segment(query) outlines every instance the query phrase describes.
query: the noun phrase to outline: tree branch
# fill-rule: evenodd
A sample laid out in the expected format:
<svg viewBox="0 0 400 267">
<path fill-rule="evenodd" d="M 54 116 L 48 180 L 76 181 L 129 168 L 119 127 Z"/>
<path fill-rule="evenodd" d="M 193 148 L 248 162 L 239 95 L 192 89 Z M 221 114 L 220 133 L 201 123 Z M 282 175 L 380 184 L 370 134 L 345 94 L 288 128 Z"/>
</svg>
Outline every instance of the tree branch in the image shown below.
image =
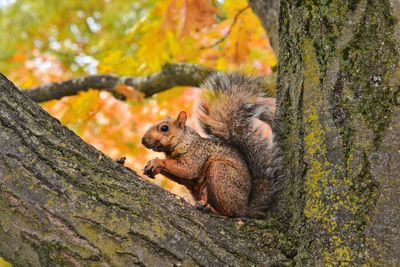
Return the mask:
<svg viewBox="0 0 400 267">
<path fill-rule="evenodd" d="M 129 77 L 110 75 L 92 75 L 76 79 L 52 83 L 30 89 L 23 90 L 23 93 L 36 102 L 42 102 L 61 98 L 65 96 L 70 96 L 75 95 L 82 91 L 86 91 L 90 89 L 100 89 L 109 91 L 115 95 L 118 99 L 124 100 L 126 98 L 114 89 L 119 84 L 123 84 L 132 87 L 141 92 L 148 97 L 176 86 L 192 86 L 197 87 L 205 78 L 211 74 L 214 70 L 201 66 L 190 64 L 166 64 L 160 71 L 145 77 Z"/>
<path fill-rule="evenodd" d="M 61 98 L 65 96 L 71 96 L 90 89 L 96 89 L 110 91 L 117 99 L 126 100 L 126 97 L 117 91 L 116 87 L 121 84 L 132 87 L 136 90 L 143 93 L 145 97 L 149 97 L 155 94 L 177 86 L 188 86 L 199 87 L 202 82 L 211 74 L 218 71 L 206 67 L 192 64 L 166 64 L 160 71 L 145 77 L 133 77 L 110 75 L 94 75 L 86 76 L 81 78 L 52 83 L 44 85 L 31 89 L 25 89 L 21 91 L 35 102 L 43 102 Z M 265 88 L 269 96 L 274 96 L 276 87 L 275 76 L 260 77 L 260 86 Z"/>
<path fill-rule="evenodd" d="M 222 37 L 214 43 L 210 45 L 202 47 L 201 48 L 201 49 L 205 49 L 214 47 L 226 40 L 228 36 L 229 36 L 237 22 L 238 19 L 240 15 L 246 11 L 250 6 L 247 6 L 238 11 L 234 17 L 229 29 L 227 33 Z"/>
</svg>

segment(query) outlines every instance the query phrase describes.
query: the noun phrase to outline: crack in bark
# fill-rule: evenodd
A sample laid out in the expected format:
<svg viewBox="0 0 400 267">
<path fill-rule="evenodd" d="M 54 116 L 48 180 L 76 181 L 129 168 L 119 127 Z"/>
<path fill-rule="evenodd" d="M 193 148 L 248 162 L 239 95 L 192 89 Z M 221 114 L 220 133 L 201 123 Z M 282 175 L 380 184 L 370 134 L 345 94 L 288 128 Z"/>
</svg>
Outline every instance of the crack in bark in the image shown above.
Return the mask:
<svg viewBox="0 0 400 267">
<path fill-rule="evenodd" d="M 131 228 L 128 233 L 128 234 L 134 238 L 140 237 L 140 240 L 144 241 L 149 244 L 150 248 L 154 251 L 155 251 L 158 256 L 164 255 L 168 258 L 172 259 L 174 261 L 180 261 L 184 259 L 175 254 L 167 248 L 165 247 L 160 246 L 160 244 L 156 242 L 149 237 L 137 231 L 135 231 Z M 192 258 L 197 264 L 202 265 L 197 262 Z"/>
<path fill-rule="evenodd" d="M 115 238 L 116 240 L 121 241 L 127 238 L 110 229 L 101 223 L 89 218 L 86 218 L 82 216 L 74 214 L 73 217 L 74 217 L 87 222 L 97 227 L 102 229 L 105 232 L 109 234 Z"/>
<path fill-rule="evenodd" d="M 65 256 L 66 258 L 61 257 L 57 257 L 61 262 L 57 262 L 60 263 L 66 264 L 65 258 L 71 263 L 73 263 L 73 266 L 85 266 L 81 263 L 87 260 L 91 260 L 94 258 L 84 258 L 78 253 L 73 251 L 63 243 L 57 242 L 56 241 L 54 245 L 50 240 L 41 239 L 41 236 L 34 233 L 22 230 L 20 232 L 22 238 L 27 241 L 33 246 L 37 248 L 42 253 L 38 253 L 39 260 L 43 266 L 47 266 L 51 258 L 50 254 L 52 250 L 57 252 L 61 248 L 63 249 L 58 252 Z M 106 265 L 106 266 L 110 266 L 108 262 L 103 259 L 102 263 Z M 48 251 L 42 247 L 43 245 L 47 246 Z M 99 260 L 100 258 L 95 259 Z"/>
<path fill-rule="evenodd" d="M 178 231 L 183 233 L 189 237 L 191 237 L 193 241 L 194 241 L 199 245 L 201 245 L 198 247 L 203 247 L 212 255 L 219 260 L 225 265 L 227 265 L 227 263 L 216 254 L 212 251 L 212 249 L 207 247 L 206 244 L 206 242 L 202 242 L 195 234 L 192 234 L 188 232 L 180 226 L 173 220 L 169 220 L 169 223 L 175 227 Z M 226 250 L 229 251 L 229 247 L 225 247 Z M 220 249 L 220 247 L 218 244 L 218 248 Z M 215 249 L 214 247 L 213 249 Z M 217 243 L 216 244 L 217 246 Z"/>
<path fill-rule="evenodd" d="M 142 267 L 146 267 L 146 265 L 141 261 L 140 260 L 138 256 L 137 255 L 130 252 L 122 251 L 116 251 L 116 254 L 121 255 L 127 255 L 131 257 L 132 258 L 132 262 L 136 265 Z"/>
<path fill-rule="evenodd" d="M 56 227 L 64 234 L 70 235 L 72 239 L 70 239 L 74 244 L 78 244 L 88 249 L 93 252 L 93 255 L 86 258 L 82 258 L 82 259 L 86 259 L 97 260 L 101 258 L 101 251 L 84 236 L 83 236 L 79 234 L 71 223 L 47 209 L 46 208 L 42 208 L 43 213 L 44 213 L 49 221 L 49 224 Z"/>
</svg>

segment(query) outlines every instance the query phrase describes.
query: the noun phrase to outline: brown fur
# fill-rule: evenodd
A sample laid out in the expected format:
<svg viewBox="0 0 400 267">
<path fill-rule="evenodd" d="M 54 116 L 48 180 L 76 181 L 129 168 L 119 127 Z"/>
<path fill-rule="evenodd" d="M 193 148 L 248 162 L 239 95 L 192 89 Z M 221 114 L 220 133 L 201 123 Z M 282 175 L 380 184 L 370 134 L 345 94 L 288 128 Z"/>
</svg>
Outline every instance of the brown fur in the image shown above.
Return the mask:
<svg viewBox="0 0 400 267">
<path fill-rule="evenodd" d="M 170 119 L 166 119 L 156 124 L 149 129 L 143 137 L 142 142 L 146 147 L 158 151 L 165 152 L 167 158 L 163 159 L 156 158 L 147 163 L 144 169 L 144 174 L 153 177 L 157 174 L 161 173 L 170 179 L 187 187 L 191 192 L 196 201 L 202 202 L 202 206 L 210 205 L 210 210 L 225 216 L 235 217 L 236 216 L 245 216 L 249 197 L 251 190 L 250 174 L 245 161 L 239 152 L 234 148 L 223 143 L 203 138 L 188 126 L 182 124 L 182 116 L 187 113 L 181 113 L 176 120 Z M 164 125 L 168 126 L 168 132 L 161 132 L 160 127 Z"/>
</svg>

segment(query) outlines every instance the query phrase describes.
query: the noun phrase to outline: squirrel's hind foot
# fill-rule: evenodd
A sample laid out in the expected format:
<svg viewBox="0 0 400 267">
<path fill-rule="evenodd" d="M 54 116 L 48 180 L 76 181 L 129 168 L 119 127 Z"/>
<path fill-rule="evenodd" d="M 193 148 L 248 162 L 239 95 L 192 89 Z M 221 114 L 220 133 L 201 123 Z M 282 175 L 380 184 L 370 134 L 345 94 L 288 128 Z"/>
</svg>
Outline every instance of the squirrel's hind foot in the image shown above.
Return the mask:
<svg viewBox="0 0 400 267">
<path fill-rule="evenodd" d="M 203 200 L 199 200 L 201 201 L 197 201 L 194 205 L 195 209 L 205 212 L 210 213 L 219 214 L 210 204 Z"/>
</svg>

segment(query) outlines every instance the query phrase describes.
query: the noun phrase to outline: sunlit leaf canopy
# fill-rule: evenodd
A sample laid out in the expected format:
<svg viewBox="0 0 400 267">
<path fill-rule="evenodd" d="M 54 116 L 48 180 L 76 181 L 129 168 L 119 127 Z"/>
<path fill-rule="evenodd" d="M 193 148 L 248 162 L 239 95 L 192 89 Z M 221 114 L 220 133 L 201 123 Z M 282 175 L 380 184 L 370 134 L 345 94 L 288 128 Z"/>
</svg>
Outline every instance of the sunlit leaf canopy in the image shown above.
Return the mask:
<svg viewBox="0 0 400 267">
<path fill-rule="evenodd" d="M 164 63 L 195 63 L 221 70 L 240 70 L 269 76 L 276 64 L 276 58 L 264 30 L 245 0 L 214 1 L 210 0 L 166 0 L 162 1 L 146 0 L 135 1 L 117 0 L 90 0 L 86 1 L 70 0 L 0 0 L 0 70 L 21 88 L 28 88 L 54 81 L 58 81 L 90 74 L 147 75 L 159 70 Z M 113 158 L 127 157 L 126 165 L 139 172 L 146 161 L 157 155 L 145 149 L 140 143 L 140 139 L 147 127 L 152 123 L 164 118 L 167 114 L 174 116 L 181 110 L 187 110 L 191 114 L 193 104 L 201 91 L 191 88 L 175 88 L 147 99 L 134 94 L 125 102 L 116 100 L 109 93 L 93 90 L 74 96 L 41 104 L 47 111 L 91 144 Z M 166 179 L 159 178 L 155 181 L 177 194 L 185 195 L 184 190 Z"/>
</svg>

